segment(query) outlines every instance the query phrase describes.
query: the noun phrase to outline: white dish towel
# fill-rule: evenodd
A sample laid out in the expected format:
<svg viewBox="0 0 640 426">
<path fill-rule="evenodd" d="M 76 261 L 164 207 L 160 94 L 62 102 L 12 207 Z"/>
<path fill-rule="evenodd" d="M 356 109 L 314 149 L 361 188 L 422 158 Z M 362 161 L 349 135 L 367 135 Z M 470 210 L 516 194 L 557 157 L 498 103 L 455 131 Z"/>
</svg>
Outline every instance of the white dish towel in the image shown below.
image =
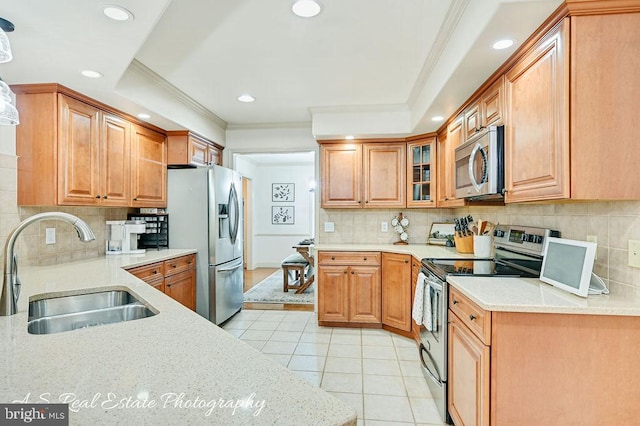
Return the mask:
<svg viewBox="0 0 640 426">
<path fill-rule="evenodd" d="M 412 317 L 418 325 L 424 325 L 427 330 L 431 331 L 433 326 L 432 324 L 431 303 L 431 297 L 426 277 L 423 273 L 419 273 L 416 284 L 416 290 L 415 292 L 412 310 Z"/>
</svg>

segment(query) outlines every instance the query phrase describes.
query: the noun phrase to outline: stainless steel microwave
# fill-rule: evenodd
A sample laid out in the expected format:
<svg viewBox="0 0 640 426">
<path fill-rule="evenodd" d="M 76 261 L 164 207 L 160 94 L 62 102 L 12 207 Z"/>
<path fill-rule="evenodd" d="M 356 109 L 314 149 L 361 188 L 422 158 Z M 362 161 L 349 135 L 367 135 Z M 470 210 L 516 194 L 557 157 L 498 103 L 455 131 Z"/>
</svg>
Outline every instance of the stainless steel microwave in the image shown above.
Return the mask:
<svg viewBox="0 0 640 426">
<path fill-rule="evenodd" d="M 466 142 L 455 149 L 455 193 L 457 198 L 486 199 L 504 198 L 504 126 L 489 126 L 473 136 Z"/>
</svg>

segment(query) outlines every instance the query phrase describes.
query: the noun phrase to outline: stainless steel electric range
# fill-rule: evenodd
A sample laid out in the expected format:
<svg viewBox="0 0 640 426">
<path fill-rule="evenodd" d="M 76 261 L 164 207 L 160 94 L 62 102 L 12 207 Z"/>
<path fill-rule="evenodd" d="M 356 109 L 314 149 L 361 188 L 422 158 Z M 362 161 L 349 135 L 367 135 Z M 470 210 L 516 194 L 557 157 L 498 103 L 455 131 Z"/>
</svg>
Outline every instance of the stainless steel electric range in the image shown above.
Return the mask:
<svg viewBox="0 0 640 426">
<path fill-rule="evenodd" d="M 452 423 L 447 411 L 447 332 L 448 292 L 446 277 L 452 275 L 503 277 L 538 277 L 541 269 L 544 244 L 547 237 L 560 237 L 560 232 L 548 229 L 524 226 L 502 225 L 497 227 L 494 233 L 494 243 L 495 257 L 484 259 L 475 258 L 471 255 L 466 258 L 457 258 L 441 259 L 429 258 L 423 259 L 421 271 L 425 277 L 425 292 L 429 292 L 431 319 L 431 331 L 421 326 L 419 355 L 423 372 L 439 411 L 444 421 Z"/>
</svg>

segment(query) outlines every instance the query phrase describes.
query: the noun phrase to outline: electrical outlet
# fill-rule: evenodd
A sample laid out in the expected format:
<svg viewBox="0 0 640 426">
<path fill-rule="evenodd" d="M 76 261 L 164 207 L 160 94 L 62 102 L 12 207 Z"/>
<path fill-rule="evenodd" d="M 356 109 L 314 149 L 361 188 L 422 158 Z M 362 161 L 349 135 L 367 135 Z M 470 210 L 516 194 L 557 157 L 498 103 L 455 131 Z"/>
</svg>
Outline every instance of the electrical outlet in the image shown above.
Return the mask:
<svg viewBox="0 0 640 426">
<path fill-rule="evenodd" d="M 381 232 L 388 232 L 388 222 L 381 222 Z"/>
<path fill-rule="evenodd" d="M 335 231 L 334 224 L 334 222 L 324 222 L 324 232 L 330 233 Z"/>
<path fill-rule="evenodd" d="M 597 244 L 597 236 L 593 235 L 587 235 L 586 237 L 586 241 L 588 242 L 592 242 L 596 244 Z M 597 260 L 597 249 L 595 255 L 594 260 Z"/>
<path fill-rule="evenodd" d="M 55 244 L 56 242 L 56 228 L 45 228 L 45 244 L 49 245 L 50 244 Z"/>
<path fill-rule="evenodd" d="M 636 240 L 629 240 L 628 246 L 629 258 L 629 266 L 637 268 L 640 268 L 640 241 Z"/>
</svg>

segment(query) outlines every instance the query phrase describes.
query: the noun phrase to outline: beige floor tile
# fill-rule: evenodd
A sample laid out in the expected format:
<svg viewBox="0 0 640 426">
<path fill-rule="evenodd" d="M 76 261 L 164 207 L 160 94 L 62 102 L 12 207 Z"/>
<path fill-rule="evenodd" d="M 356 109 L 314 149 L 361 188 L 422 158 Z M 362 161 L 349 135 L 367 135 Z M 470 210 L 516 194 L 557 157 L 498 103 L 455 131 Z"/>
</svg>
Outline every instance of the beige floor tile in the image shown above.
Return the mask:
<svg viewBox="0 0 640 426">
<path fill-rule="evenodd" d="M 275 331 L 279 324 L 278 322 L 273 322 L 257 320 L 252 324 L 250 325 L 248 329 L 251 330 L 266 330 Z"/>
<path fill-rule="evenodd" d="M 393 346 L 363 346 L 363 358 L 383 359 L 396 360 L 396 354 L 395 350 Z"/>
<path fill-rule="evenodd" d="M 326 360 L 324 371 L 327 372 L 343 373 L 362 374 L 362 358 L 353 358 L 335 357 L 329 356 Z"/>
<path fill-rule="evenodd" d="M 258 350 L 261 350 L 264 345 L 267 342 L 264 340 L 244 340 L 242 341 L 248 344 Z"/>
<path fill-rule="evenodd" d="M 320 385 L 322 377 L 322 372 L 314 371 L 305 371 L 293 370 L 294 373 L 299 376 L 311 384 L 316 387 L 320 387 Z"/>
<path fill-rule="evenodd" d="M 331 337 L 331 333 L 310 333 L 305 330 L 301 335 L 300 342 L 311 343 L 318 343 L 329 344 Z"/>
<path fill-rule="evenodd" d="M 388 336 L 392 335 L 388 330 L 378 329 L 372 329 L 362 328 L 361 333 L 364 337 L 364 335 L 379 336 Z"/>
<path fill-rule="evenodd" d="M 366 426 L 401 426 L 405 425 L 409 426 L 409 425 L 413 426 L 416 425 L 412 422 L 402 422 L 392 421 L 370 420 L 366 420 Z"/>
<path fill-rule="evenodd" d="M 316 356 L 296 355 L 294 354 L 291 359 L 287 367 L 292 370 L 309 371 L 317 371 L 322 372 L 324 368 L 326 357 L 322 356 Z"/>
<path fill-rule="evenodd" d="M 399 364 L 396 360 L 363 359 L 363 374 L 378 375 L 388 375 L 401 376 L 401 372 Z"/>
<path fill-rule="evenodd" d="M 225 329 L 228 333 L 234 335 L 234 336 L 239 338 L 246 330 L 244 329 Z"/>
<path fill-rule="evenodd" d="M 427 398 L 410 398 L 410 402 L 413 412 L 414 417 L 416 422 L 422 423 L 433 424 L 441 424 L 442 420 L 433 399 Z"/>
<path fill-rule="evenodd" d="M 311 322 L 308 322 L 305 326 L 305 327 L 304 331 L 307 332 L 319 334 L 327 334 L 331 335 L 332 333 L 332 329 L 327 327 L 318 326 L 318 325 Z"/>
<path fill-rule="evenodd" d="M 307 312 L 291 311 L 287 311 L 285 319 L 297 319 L 300 321 L 305 321 L 305 322 L 312 318 L 315 314 L 312 312 Z"/>
<path fill-rule="evenodd" d="M 401 370 L 403 376 L 420 377 L 424 377 L 422 370 L 421 365 L 419 361 L 411 361 L 403 360 L 399 361 Z"/>
<path fill-rule="evenodd" d="M 282 322 L 278 324 L 276 329 L 280 331 L 296 331 L 301 332 L 305 329 L 305 325 L 304 323 L 294 322 Z"/>
<path fill-rule="evenodd" d="M 224 323 L 223 329 L 227 330 L 236 329 L 247 329 L 255 322 L 252 320 L 243 320 L 235 318 L 233 318 L 225 324 Z"/>
<path fill-rule="evenodd" d="M 330 373 L 325 372 L 322 379 L 321 388 L 327 391 L 354 393 L 362 394 L 362 375 L 358 374 Z"/>
<path fill-rule="evenodd" d="M 328 356 L 341 357 L 357 358 L 361 358 L 362 354 L 362 347 L 358 345 L 343 345 L 329 344 Z"/>
<path fill-rule="evenodd" d="M 363 394 L 354 393 L 332 392 L 327 392 L 344 402 L 348 405 L 356 410 L 358 419 L 361 420 L 363 419 Z"/>
<path fill-rule="evenodd" d="M 270 339 L 271 341 L 294 342 L 298 342 L 303 332 L 280 331 L 276 330 L 273 333 Z"/>
<path fill-rule="evenodd" d="M 286 367 L 289 362 L 291 358 L 291 355 L 283 354 L 264 353 L 264 355 L 278 362 L 284 366 Z"/>
<path fill-rule="evenodd" d="M 404 383 L 401 376 L 385 376 L 364 374 L 363 377 L 363 393 L 366 394 L 386 395 L 395 396 L 407 396 Z"/>
<path fill-rule="evenodd" d="M 403 336 L 393 335 L 392 338 L 395 346 L 398 347 L 414 347 L 417 345 L 416 344 L 415 340 L 407 338 Z"/>
<path fill-rule="evenodd" d="M 414 377 L 404 376 L 404 382 L 408 397 L 431 398 L 432 396 L 430 392 L 426 381 L 427 379 L 423 377 Z"/>
<path fill-rule="evenodd" d="M 331 344 L 340 344 L 361 345 L 362 343 L 362 337 L 358 334 L 337 334 L 333 333 L 331 337 Z"/>
<path fill-rule="evenodd" d="M 362 342 L 363 346 L 382 346 L 393 347 L 393 342 L 390 336 L 366 335 L 362 335 Z"/>
<path fill-rule="evenodd" d="M 361 329 L 357 328 L 352 328 L 337 327 L 333 328 L 333 334 L 340 334 L 361 335 Z"/>
<path fill-rule="evenodd" d="M 241 335 L 240 340 L 269 340 L 274 331 L 268 330 L 247 330 Z"/>
<path fill-rule="evenodd" d="M 259 321 L 279 322 L 283 320 L 286 316 L 286 312 L 278 311 L 266 311 L 259 317 Z"/>
<path fill-rule="evenodd" d="M 327 355 L 329 345 L 320 343 L 312 343 L 300 342 L 295 349 L 294 354 L 299 355 L 306 355 L 323 356 Z"/>
<path fill-rule="evenodd" d="M 414 421 L 410 403 L 408 397 L 379 395 L 370 395 L 364 394 L 364 412 L 365 424 L 368 424 L 368 420 L 379 420 L 395 422 L 412 422 Z"/>
<path fill-rule="evenodd" d="M 292 355 L 294 352 L 296 346 L 296 342 L 280 342 L 268 341 L 261 350 L 263 353 L 270 354 L 281 354 Z"/>
<path fill-rule="evenodd" d="M 416 346 L 412 347 L 407 347 L 401 346 L 403 347 L 396 347 L 395 349 L 397 356 L 398 360 L 403 360 L 414 361 L 419 359 L 419 354 L 418 350 Z"/>
<path fill-rule="evenodd" d="M 259 310 L 241 310 L 243 311 L 237 313 L 233 318 L 232 320 L 255 320 L 259 318 L 264 312 L 265 311 Z"/>
</svg>

